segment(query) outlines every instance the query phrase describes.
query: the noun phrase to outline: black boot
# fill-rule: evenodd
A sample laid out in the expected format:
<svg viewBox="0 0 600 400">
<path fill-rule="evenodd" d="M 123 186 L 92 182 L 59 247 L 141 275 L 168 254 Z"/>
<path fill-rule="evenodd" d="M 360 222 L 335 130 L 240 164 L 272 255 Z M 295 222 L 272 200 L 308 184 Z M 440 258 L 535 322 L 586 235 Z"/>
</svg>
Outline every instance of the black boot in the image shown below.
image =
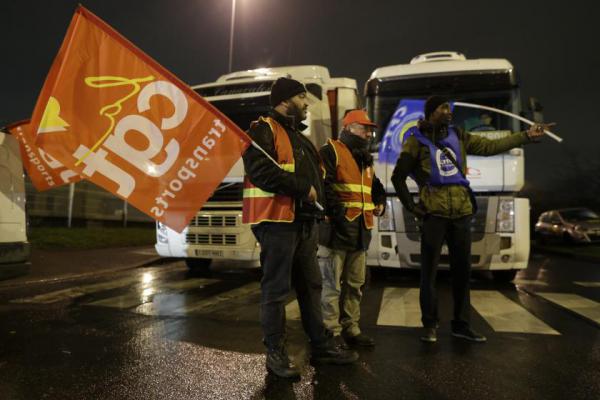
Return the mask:
<svg viewBox="0 0 600 400">
<path fill-rule="evenodd" d="M 359 357 L 357 352 L 350 350 L 343 349 L 340 345 L 336 344 L 334 340 L 329 340 L 322 346 L 316 346 L 312 348 L 312 354 L 311 359 L 314 363 L 331 364 L 336 364 L 338 365 L 354 363 Z"/>
<path fill-rule="evenodd" d="M 297 378 L 300 376 L 300 372 L 294 364 L 290 360 L 285 347 L 280 346 L 267 349 L 266 363 L 266 367 L 268 371 L 282 378 Z"/>
<path fill-rule="evenodd" d="M 354 336 L 347 334 L 343 335 L 346 342 L 347 343 L 352 346 L 370 347 L 374 347 L 375 343 L 374 339 L 367 335 L 363 333 L 359 333 L 358 335 L 354 335 Z"/>
</svg>

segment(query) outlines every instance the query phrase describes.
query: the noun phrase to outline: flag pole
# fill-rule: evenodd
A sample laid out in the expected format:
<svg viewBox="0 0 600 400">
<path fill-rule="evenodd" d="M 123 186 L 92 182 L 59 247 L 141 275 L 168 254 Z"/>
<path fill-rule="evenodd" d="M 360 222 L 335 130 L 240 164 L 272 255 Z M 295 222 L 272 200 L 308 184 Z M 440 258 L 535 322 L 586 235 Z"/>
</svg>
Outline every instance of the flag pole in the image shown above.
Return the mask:
<svg viewBox="0 0 600 400">
<path fill-rule="evenodd" d="M 512 113 L 492 107 L 475 104 L 462 102 L 453 102 L 453 105 L 465 107 L 485 110 L 494 112 L 511 117 L 528 124 L 531 126 L 535 124 L 534 122 L 527 119 L 516 114 Z M 548 130 L 543 131 L 550 137 L 560 143 L 564 140 L 555 134 Z"/>
<path fill-rule="evenodd" d="M 253 140 L 251 142 L 252 146 L 261 152 L 278 167 L 282 170 L 282 168 L 276 160 L 259 145 Z M 317 201 L 313 202 L 317 208 L 321 211 L 325 211 L 322 205 Z"/>
</svg>

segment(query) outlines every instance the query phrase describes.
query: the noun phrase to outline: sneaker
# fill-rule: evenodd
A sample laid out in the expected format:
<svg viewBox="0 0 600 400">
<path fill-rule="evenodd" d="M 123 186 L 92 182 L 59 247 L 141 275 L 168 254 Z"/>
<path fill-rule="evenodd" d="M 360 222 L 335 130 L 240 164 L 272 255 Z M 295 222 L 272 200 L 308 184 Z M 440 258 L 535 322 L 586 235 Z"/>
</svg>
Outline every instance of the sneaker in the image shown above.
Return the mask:
<svg viewBox="0 0 600 400">
<path fill-rule="evenodd" d="M 344 349 L 333 341 L 329 341 L 328 344 L 323 347 L 313 347 L 312 352 L 311 359 L 314 363 L 325 364 L 333 364 L 340 365 L 353 363 L 358 360 L 359 356 L 355 351 Z"/>
<path fill-rule="evenodd" d="M 452 328 L 452 336 L 463 339 L 475 342 L 486 342 L 487 338 L 483 335 L 475 331 L 468 327 L 463 327 L 459 328 Z"/>
<path fill-rule="evenodd" d="M 277 348 L 268 349 L 267 353 L 266 362 L 266 366 L 267 370 L 277 376 L 284 378 L 298 378 L 300 375 L 298 368 L 291 362 L 288 356 L 287 351 L 282 347 Z"/>
<path fill-rule="evenodd" d="M 420 338 L 421 341 L 429 343 L 433 343 L 437 342 L 437 332 L 436 328 L 423 328 L 423 332 Z"/>
<path fill-rule="evenodd" d="M 350 345 L 355 346 L 368 347 L 372 347 L 376 344 L 375 343 L 374 339 L 367 335 L 363 333 L 359 333 L 358 335 L 352 336 L 348 335 L 344 335 L 345 341 Z"/>
</svg>

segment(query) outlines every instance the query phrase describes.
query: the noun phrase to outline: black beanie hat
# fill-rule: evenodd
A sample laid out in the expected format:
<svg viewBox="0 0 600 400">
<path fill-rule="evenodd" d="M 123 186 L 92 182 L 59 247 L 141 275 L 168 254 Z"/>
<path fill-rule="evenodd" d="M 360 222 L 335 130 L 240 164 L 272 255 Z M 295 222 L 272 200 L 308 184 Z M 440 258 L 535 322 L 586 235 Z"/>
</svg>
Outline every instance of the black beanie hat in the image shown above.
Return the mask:
<svg viewBox="0 0 600 400">
<path fill-rule="evenodd" d="M 424 108 L 425 120 L 427 120 L 432 113 L 441 105 L 449 101 L 447 97 L 439 95 L 433 95 L 426 99 Z"/>
<path fill-rule="evenodd" d="M 305 87 L 301 82 L 288 78 L 283 77 L 276 80 L 271 87 L 270 100 L 271 107 L 275 107 L 283 101 L 287 100 L 299 94 L 307 91 Z"/>
</svg>

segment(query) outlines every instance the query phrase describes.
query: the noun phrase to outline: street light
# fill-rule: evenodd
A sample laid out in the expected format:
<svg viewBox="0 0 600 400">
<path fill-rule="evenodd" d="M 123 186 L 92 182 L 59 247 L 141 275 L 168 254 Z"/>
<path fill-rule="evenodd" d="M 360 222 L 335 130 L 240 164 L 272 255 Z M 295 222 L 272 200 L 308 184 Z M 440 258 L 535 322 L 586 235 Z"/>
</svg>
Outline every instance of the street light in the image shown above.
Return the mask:
<svg viewBox="0 0 600 400">
<path fill-rule="evenodd" d="M 228 72 L 231 73 L 232 71 L 233 48 L 234 34 L 235 14 L 236 4 L 236 0 L 232 0 L 232 9 L 231 16 L 230 33 L 229 54 L 229 59 Z"/>
</svg>

